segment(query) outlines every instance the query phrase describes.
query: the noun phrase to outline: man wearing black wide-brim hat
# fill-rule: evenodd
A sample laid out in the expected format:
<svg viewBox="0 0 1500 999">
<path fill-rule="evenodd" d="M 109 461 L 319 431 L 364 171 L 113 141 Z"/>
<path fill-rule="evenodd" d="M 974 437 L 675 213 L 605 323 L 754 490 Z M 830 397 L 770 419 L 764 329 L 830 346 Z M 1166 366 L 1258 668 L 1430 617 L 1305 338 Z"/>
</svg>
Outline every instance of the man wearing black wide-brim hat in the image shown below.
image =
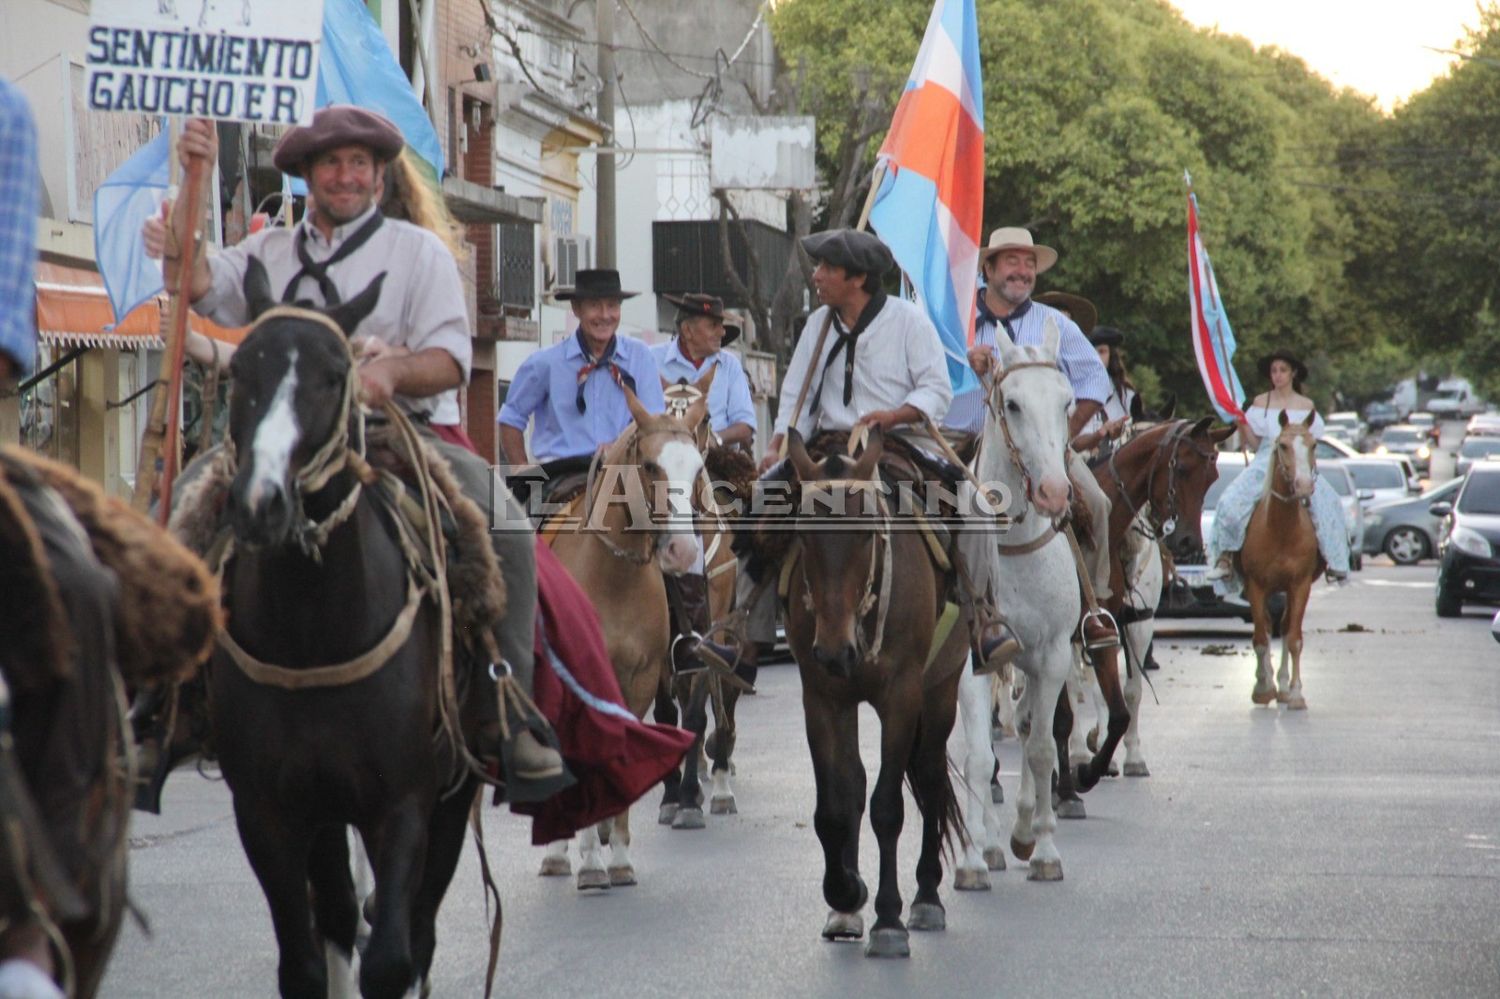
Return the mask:
<svg viewBox="0 0 1500 999">
<path fill-rule="evenodd" d="M 309 125 L 292 128 L 282 136 L 272 156 L 277 169 L 306 180 L 310 210 L 296 227 L 264 229 L 232 247 L 190 261 L 193 308 L 226 326 L 243 326 L 252 319 L 244 285 L 251 257 L 263 265 L 274 300 L 316 308 L 333 307 L 374 289 L 375 305 L 354 331 L 356 343 L 372 343 L 358 369 L 362 402 L 373 408 L 392 401 L 410 416 L 418 432 L 447 462 L 462 491 L 496 522 L 520 528 L 490 532 L 509 598 L 494 635 L 515 682 L 530 694 L 534 667 L 533 636 L 536 613 L 534 543 L 524 514 L 503 489 L 494 489 L 491 469 L 461 434 L 457 391 L 469 378 L 473 350 L 462 279 L 453 255 L 432 231 L 382 216 L 377 203 L 386 166 L 405 146 L 400 130 L 381 113 L 352 104 L 319 108 Z M 510 760 L 507 779 L 511 801 L 548 795 L 572 783 L 544 719 L 537 717 L 512 725 L 509 753 L 494 745 L 482 745 L 480 753 Z M 165 281 L 173 287 L 181 261 L 175 254 L 195 222 L 179 211 L 171 216 L 170 236 L 159 222 L 146 226 L 146 247 L 162 250 Z M 213 123 L 195 118 L 185 123 L 178 146 L 183 163 L 201 156 L 212 169 L 218 150 Z M 500 728 L 493 718 L 485 731 Z"/>
<path fill-rule="evenodd" d="M 726 309 L 722 299 L 714 295 L 693 292 L 679 295 L 668 294 L 663 296 L 677 308 L 673 339 L 651 346 L 662 378 L 667 385 L 696 383 L 710 366 L 717 371 L 708 395 L 709 420 L 713 431 L 721 443 L 740 446 L 748 450 L 753 443 L 756 419 L 750 385 L 739 357 L 723 349 L 741 337 L 743 325 L 740 318 Z"/>
</svg>

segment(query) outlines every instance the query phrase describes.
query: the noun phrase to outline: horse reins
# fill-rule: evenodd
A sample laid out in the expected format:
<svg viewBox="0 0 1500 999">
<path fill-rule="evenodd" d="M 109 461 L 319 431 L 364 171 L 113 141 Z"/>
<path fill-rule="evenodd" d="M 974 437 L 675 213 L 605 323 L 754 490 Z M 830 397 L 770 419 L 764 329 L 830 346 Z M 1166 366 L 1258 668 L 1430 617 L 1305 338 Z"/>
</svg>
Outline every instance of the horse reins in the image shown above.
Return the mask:
<svg viewBox="0 0 1500 999">
<path fill-rule="evenodd" d="M 1182 444 L 1190 439 L 1193 422 L 1186 420 L 1180 420 L 1173 423 L 1170 430 L 1155 447 L 1155 456 L 1147 468 L 1146 500 L 1138 505 L 1132 500 L 1115 460 L 1121 449 L 1110 454 L 1106 465 L 1115 484 L 1115 491 L 1123 499 L 1131 513 L 1133 523 L 1140 518 L 1144 508 L 1146 521 L 1154 533 L 1145 535 L 1156 542 L 1175 532 L 1177 516 L 1177 457 Z M 1161 463 L 1158 459 L 1164 451 L 1168 451 L 1167 518 L 1158 522 L 1151 498 L 1154 493 L 1155 476 Z M 1199 456 L 1207 459 L 1215 457 L 1215 452 L 1193 445 L 1193 449 Z"/>
</svg>

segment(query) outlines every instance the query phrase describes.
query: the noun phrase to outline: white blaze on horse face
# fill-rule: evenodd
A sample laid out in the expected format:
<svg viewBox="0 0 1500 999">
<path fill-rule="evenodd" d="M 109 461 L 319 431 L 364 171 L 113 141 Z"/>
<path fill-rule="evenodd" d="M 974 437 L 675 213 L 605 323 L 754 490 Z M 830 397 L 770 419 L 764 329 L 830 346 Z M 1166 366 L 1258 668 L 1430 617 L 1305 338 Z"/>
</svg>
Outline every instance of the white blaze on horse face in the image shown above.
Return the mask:
<svg viewBox="0 0 1500 999">
<path fill-rule="evenodd" d="M 270 406 L 256 429 L 251 448 L 247 505 L 250 510 L 258 510 L 267 493 L 284 489 L 291 456 L 300 438 L 300 428 L 296 416 L 294 402 L 297 379 L 296 370 L 297 352 L 294 348 L 290 353 L 287 370 L 272 399 Z"/>
<path fill-rule="evenodd" d="M 1310 437 L 1303 434 L 1293 436 L 1292 443 L 1294 483 L 1294 494 L 1300 498 L 1310 497 L 1314 490 L 1314 483 L 1310 444 Z"/>
<path fill-rule="evenodd" d="M 694 529 L 692 502 L 693 486 L 702 468 L 702 458 L 696 448 L 687 442 L 673 440 L 664 446 L 656 459 L 665 476 L 670 515 L 659 557 L 660 569 L 672 575 L 691 571 L 701 558 L 701 546 Z"/>
</svg>

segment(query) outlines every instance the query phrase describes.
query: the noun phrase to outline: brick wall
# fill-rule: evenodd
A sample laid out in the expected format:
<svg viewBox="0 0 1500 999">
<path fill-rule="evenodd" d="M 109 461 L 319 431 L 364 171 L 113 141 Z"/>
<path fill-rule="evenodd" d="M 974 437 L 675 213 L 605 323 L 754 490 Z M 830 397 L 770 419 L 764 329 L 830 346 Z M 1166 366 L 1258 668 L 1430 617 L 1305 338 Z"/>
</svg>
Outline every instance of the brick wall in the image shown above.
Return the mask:
<svg viewBox="0 0 1500 999">
<path fill-rule="evenodd" d="M 481 456 L 493 464 L 499 463 L 498 436 L 496 421 L 494 372 L 475 368 L 473 372 L 467 395 L 468 432 Z"/>
</svg>

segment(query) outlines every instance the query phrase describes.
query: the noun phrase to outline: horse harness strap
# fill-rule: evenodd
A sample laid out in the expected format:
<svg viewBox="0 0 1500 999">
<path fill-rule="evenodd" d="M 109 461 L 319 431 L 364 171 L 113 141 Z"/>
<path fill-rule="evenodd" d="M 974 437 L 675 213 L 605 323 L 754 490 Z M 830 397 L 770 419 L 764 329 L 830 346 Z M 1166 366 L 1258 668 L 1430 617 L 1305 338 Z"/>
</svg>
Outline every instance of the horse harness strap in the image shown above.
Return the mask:
<svg viewBox="0 0 1500 999">
<path fill-rule="evenodd" d="M 304 669 L 295 669 L 274 665 L 255 658 L 234 640 L 226 626 L 218 631 L 218 642 L 247 677 L 258 684 L 289 690 L 296 690 L 345 686 L 362 680 L 376 673 L 408 639 L 425 592 L 413 579 L 408 579 L 406 601 L 387 633 L 375 646 L 356 658 L 336 665 Z"/>
<path fill-rule="evenodd" d="M 1015 442 L 1002 402 L 1004 394 L 1001 386 L 1007 377 L 1018 371 L 1030 368 L 1049 369 L 1061 373 L 1061 366 L 1056 361 L 1023 361 L 1003 368 L 999 371 L 985 396 L 985 403 L 998 422 L 1013 466 L 1022 476 L 1023 488 L 1029 500 L 1034 484 L 1030 473 Z M 1015 523 L 1022 523 L 1029 512 L 1028 505 L 1011 520 Z M 1066 467 L 1068 445 L 1064 444 L 1064 466 Z"/>
<path fill-rule="evenodd" d="M 1043 548 L 1059 534 L 1055 523 L 1049 525 L 1047 529 L 1037 538 L 1029 542 L 1009 545 L 1003 544 L 998 546 L 999 555 L 1006 557 L 1015 557 L 1033 553 Z"/>
</svg>

